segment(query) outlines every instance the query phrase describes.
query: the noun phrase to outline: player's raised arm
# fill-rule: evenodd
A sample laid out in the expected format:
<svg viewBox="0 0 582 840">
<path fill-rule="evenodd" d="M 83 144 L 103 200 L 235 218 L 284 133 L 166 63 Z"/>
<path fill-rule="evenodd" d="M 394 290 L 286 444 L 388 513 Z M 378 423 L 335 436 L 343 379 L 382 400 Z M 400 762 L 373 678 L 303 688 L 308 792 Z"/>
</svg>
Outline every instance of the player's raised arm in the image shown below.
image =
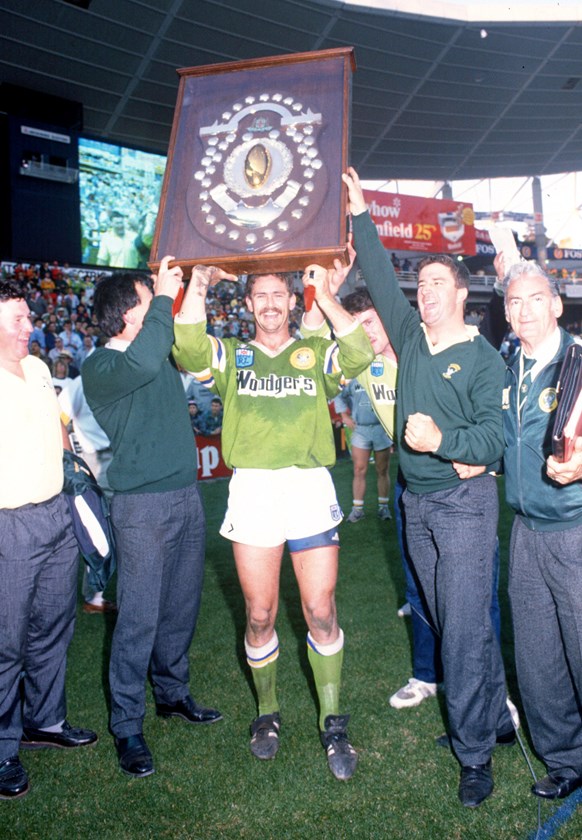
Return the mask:
<svg viewBox="0 0 582 840">
<path fill-rule="evenodd" d="M 312 264 L 306 268 L 303 278 L 304 285 L 312 285 L 315 289 L 315 300 L 319 309 L 327 319 L 335 332 L 339 333 L 351 329 L 355 321 L 354 317 L 343 309 L 341 305 L 332 292 L 330 284 L 330 277 L 333 273 L 318 265 Z M 321 317 L 317 317 L 317 323 L 321 324 Z"/>
<path fill-rule="evenodd" d="M 192 270 L 191 278 L 187 286 L 178 315 L 179 320 L 184 323 L 196 323 L 206 320 L 206 297 L 209 286 L 213 286 L 222 280 L 237 281 L 237 276 L 226 272 L 214 266 L 208 266 L 196 265 Z"/>
</svg>

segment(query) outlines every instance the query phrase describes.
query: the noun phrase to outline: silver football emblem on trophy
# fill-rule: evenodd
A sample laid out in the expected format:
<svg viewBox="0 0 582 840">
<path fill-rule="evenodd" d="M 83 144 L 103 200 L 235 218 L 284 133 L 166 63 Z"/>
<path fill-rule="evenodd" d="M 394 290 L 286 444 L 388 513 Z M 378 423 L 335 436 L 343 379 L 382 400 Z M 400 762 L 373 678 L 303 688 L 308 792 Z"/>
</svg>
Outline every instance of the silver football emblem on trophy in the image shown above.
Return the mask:
<svg viewBox="0 0 582 840">
<path fill-rule="evenodd" d="M 234 248 L 241 233 L 247 252 L 271 250 L 310 221 L 323 202 L 328 177 L 317 147 L 317 137 L 323 126 L 322 115 L 305 108 L 303 104 L 278 92 L 263 93 L 257 96 L 250 95 L 227 110 L 222 110 L 219 118 L 213 124 L 199 127 L 201 150 L 187 194 L 188 211 L 191 221 L 204 239 L 227 248 Z"/>
</svg>

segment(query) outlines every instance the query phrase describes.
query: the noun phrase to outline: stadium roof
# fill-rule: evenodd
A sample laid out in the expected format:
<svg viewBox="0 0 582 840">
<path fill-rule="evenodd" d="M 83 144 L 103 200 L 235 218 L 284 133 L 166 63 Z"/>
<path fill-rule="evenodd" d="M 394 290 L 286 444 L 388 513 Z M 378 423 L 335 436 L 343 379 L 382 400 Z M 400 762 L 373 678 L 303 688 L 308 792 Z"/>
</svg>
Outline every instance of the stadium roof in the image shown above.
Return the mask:
<svg viewBox="0 0 582 840">
<path fill-rule="evenodd" d="M 83 133 L 96 138 L 166 153 L 178 86 L 177 68 L 288 53 L 354 46 L 357 66 L 353 88 L 351 162 L 365 179 L 457 180 L 518 175 L 538 175 L 582 169 L 582 40 L 581 5 L 576 2 L 488 3 L 370 0 L 367 6 L 332 0 L 16 0 L 0 0 L 0 81 L 83 104 Z M 503 19 L 509 7 L 520 22 L 513 23 Z M 420 11 L 434 11 L 437 17 L 420 16 Z"/>
</svg>

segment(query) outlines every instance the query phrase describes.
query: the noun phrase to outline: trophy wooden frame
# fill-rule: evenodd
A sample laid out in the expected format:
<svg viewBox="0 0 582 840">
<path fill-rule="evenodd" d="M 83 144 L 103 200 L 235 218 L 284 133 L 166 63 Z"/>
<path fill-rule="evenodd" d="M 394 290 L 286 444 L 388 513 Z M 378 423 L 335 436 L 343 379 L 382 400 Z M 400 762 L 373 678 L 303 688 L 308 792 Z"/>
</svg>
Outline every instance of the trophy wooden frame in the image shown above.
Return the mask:
<svg viewBox="0 0 582 840">
<path fill-rule="evenodd" d="M 340 179 L 347 166 L 351 96 L 351 77 L 355 67 L 353 48 L 349 47 L 179 69 L 180 81 L 161 200 L 151 252 L 151 268 L 155 271 L 167 253 L 183 268 L 214 264 L 234 274 L 303 270 L 311 262 L 331 267 L 336 257 L 346 264 L 346 192 Z"/>
</svg>

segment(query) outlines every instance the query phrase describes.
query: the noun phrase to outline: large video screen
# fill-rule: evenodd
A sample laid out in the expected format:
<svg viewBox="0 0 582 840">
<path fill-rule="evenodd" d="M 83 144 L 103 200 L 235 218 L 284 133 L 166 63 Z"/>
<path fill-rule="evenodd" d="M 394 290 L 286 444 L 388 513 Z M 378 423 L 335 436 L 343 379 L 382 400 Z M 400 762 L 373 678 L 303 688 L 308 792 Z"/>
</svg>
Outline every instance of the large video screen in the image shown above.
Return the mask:
<svg viewBox="0 0 582 840">
<path fill-rule="evenodd" d="M 147 268 L 166 162 L 165 156 L 85 138 L 79 138 L 79 151 L 82 260 L 84 264 L 134 268 Z"/>
</svg>

